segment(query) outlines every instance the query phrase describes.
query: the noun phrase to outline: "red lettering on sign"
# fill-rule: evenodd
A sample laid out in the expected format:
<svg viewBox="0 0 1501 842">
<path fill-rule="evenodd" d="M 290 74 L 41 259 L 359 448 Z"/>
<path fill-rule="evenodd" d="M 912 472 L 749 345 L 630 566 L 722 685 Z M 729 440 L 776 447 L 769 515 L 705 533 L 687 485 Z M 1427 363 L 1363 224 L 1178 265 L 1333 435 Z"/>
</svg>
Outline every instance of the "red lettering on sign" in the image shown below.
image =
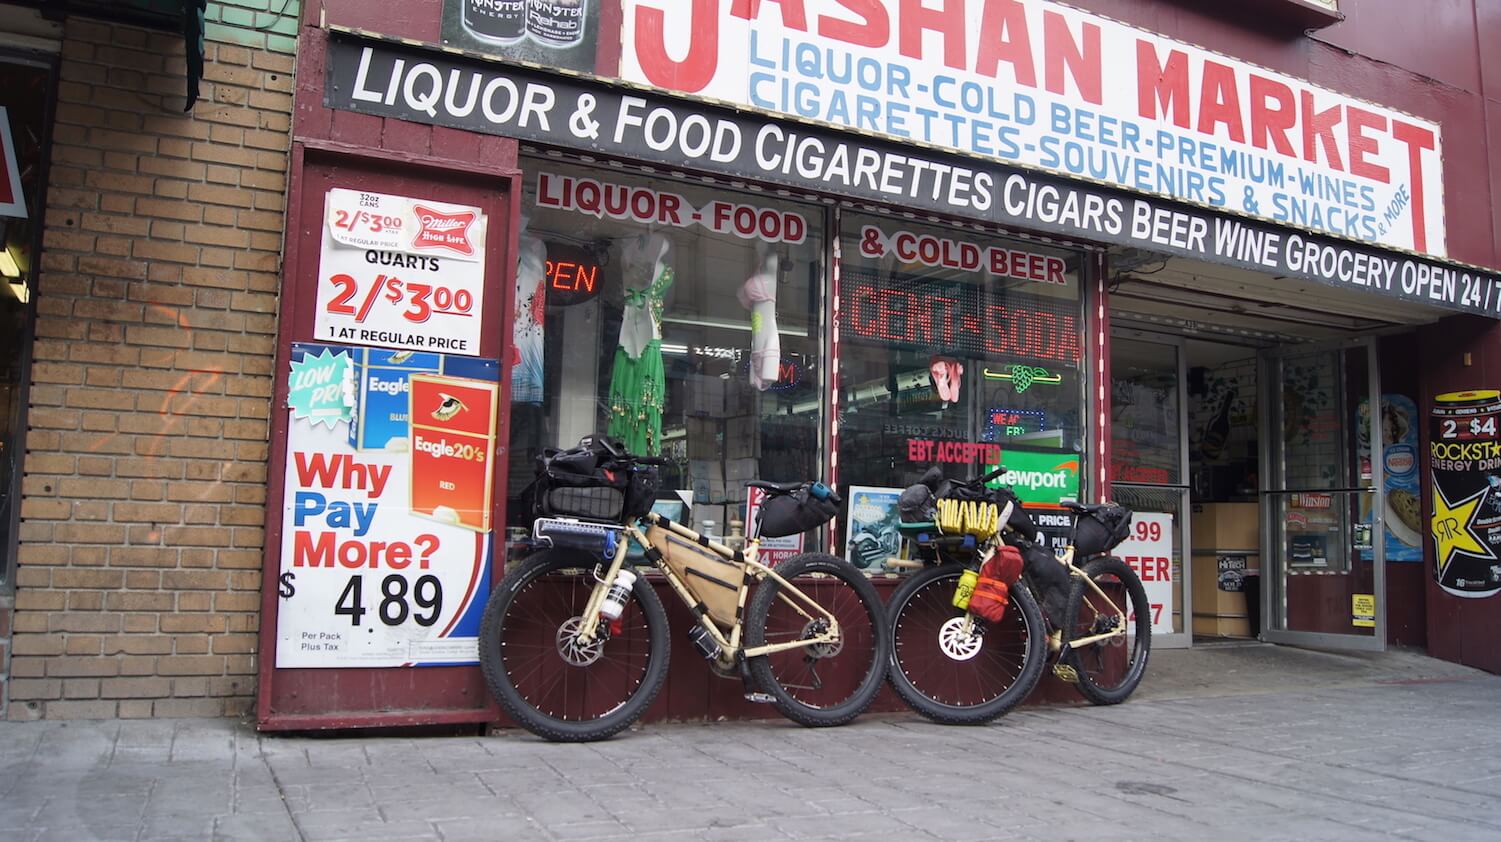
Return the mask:
<svg viewBox="0 0 1501 842">
<path fill-rule="evenodd" d="M 1288 137 L 1288 132 L 1294 128 L 1297 122 L 1297 105 L 1292 89 L 1283 83 L 1253 74 L 1250 79 L 1251 143 L 1259 148 L 1267 150 L 1269 141 L 1278 153 L 1291 157 L 1296 155 L 1294 148 Z M 1269 107 L 1276 103 L 1276 108 Z"/>
<path fill-rule="evenodd" d="M 675 61 L 668 54 L 665 33 L 666 12 L 643 5 L 636 7 L 635 36 L 635 51 L 643 73 L 653 85 L 691 93 L 700 91 L 712 80 L 718 65 L 719 22 L 718 0 L 692 0 L 688 12 L 695 37 L 689 40 L 688 51 L 682 61 Z M 674 15 L 682 15 L 683 9 L 674 8 Z"/>
<path fill-rule="evenodd" d="M 1063 71 L 1066 66 L 1083 99 L 1095 105 L 1103 104 L 1101 33 L 1099 25 L 1087 22 L 1082 25 L 1083 45 L 1075 41 L 1064 17 L 1057 12 L 1047 11 L 1044 15 L 1044 38 L 1045 86 L 1048 91 L 1061 95 L 1066 94 Z"/>
<path fill-rule="evenodd" d="M 921 0 L 899 0 L 900 15 L 898 29 L 899 51 L 901 55 L 919 61 L 923 59 L 923 33 L 927 31 L 938 32 L 942 37 L 944 64 L 948 67 L 961 70 L 966 69 L 966 38 L 964 8 L 963 0 L 946 0 L 940 9 L 925 8 Z"/>
<path fill-rule="evenodd" d="M 1139 38 L 1137 44 L 1138 66 L 1138 109 L 1141 116 L 1150 120 L 1157 120 L 1159 104 L 1165 111 L 1171 108 L 1173 124 L 1185 129 L 1190 127 L 1190 105 L 1188 56 L 1178 49 L 1170 52 L 1166 64 L 1159 64 L 1154 43 Z"/>
<path fill-rule="evenodd" d="M 1025 8 L 1013 0 L 987 4 L 981 21 L 975 73 L 994 78 L 998 76 L 999 62 L 1011 63 L 1017 83 L 1029 87 L 1037 87 L 1037 78 L 1031 50 Z"/>
<path fill-rule="evenodd" d="M 1436 141 L 1434 132 L 1397 120 L 1392 120 L 1392 133 L 1397 141 L 1407 145 L 1409 152 L 1409 175 L 1412 194 L 1411 201 L 1414 236 L 1414 249 L 1420 252 L 1426 251 L 1426 225 L 1423 182 L 1421 177 L 1422 165 L 1422 150 L 1434 150 Z"/>
<path fill-rule="evenodd" d="M 1342 120 L 1342 106 L 1336 105 L 1324 111 L 1316 111 L 1312 92 L 1304 89 L 1301 93 L 1301 105 L 1303 124 L 1303 153 L 1305 160 L 1318 164 L 1318 153 L 1316 143 L 1322 146 L 1331 168 L 1342 171 L 1345 169 L 1334 130 Z"/>
<path fill-rule="evenodd" d="M 820 16 L 818 22 L 819 33 L 824 36 L 856 45 L 870 47 L 880 47 L 889 43 L 890 33 L 889 19 L 881 0 L 835 0 L 863 20 L 858 24 L 844 19 Z"/>
</svg>

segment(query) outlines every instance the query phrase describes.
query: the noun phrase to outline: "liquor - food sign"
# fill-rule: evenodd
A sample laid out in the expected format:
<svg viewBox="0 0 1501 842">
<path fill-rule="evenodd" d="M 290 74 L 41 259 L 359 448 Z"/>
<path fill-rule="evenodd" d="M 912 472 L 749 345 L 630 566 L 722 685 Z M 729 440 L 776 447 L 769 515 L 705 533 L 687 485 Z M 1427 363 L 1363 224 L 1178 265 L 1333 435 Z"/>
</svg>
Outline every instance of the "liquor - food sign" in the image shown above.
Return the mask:
<svg viewBox="0 0 1501 842">
<path fill-rule="evenodd" d="M 1440 129 L 1435 123 L 1066 6 L 1040 0 L 981 0 L 927 4 L 896 0 L 623 0 L 623 41 L 619 75 L 626 80 L 992 158 L 1255 216 L 1294 227 L 1445 256 Z"/>
</svg>

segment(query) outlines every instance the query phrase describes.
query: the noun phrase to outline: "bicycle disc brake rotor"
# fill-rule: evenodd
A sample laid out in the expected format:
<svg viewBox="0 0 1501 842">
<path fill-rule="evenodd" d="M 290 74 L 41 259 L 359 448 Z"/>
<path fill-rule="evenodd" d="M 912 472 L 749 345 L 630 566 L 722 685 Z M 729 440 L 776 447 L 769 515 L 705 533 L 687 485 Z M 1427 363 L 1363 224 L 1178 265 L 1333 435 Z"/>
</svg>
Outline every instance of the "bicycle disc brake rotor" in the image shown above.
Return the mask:
<svg viewBox="0 0 1501 842">
<path fill-rule="evenodd" d="M 948 619 L 940 628 L 939 643 L 941 651 L 952 660 L 965 661 L 972 659 L 980 652 L 983 645 L 983 636 L 977 624 L 971 623 L 970 631 L 964 631 L 965 617 L 960 616 Z"/>
<path fill-rule="evenodd" d="M 564 622 L 559 628 L 555 638 L 558 652 L 565 662 L 573 666 L 580 667 L 591 665 L 602 656 L 604 641 L 599 635 L 587 644 L 579 642 L 578 632 L 582 624 L 582 617 L 574 617 Z"/>
<path fill-rule="evenodd" d="M 843 640 L 842 635 L 833 641 L 809 644 L 803 648 L 811 658 L 831 658 L 842 652 Z M 827 622 L 821 619 L 808 622 L 804 627 L 801 634 L 803 638 L 821 636 L 827 632 Z"/>
</svg>

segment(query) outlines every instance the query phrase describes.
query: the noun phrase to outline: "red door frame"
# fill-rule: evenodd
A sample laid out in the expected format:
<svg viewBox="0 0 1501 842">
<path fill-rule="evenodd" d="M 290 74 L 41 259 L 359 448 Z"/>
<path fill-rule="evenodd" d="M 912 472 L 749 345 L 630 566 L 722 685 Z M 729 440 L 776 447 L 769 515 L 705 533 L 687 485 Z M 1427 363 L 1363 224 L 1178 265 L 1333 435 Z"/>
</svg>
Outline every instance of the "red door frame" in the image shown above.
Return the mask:
<svg viewBox="0 0 1501 842">
<path fill-rule="evenodd" d="M 276 669 L 278 596 L 289 417 L 286 407 L 291 348 L 294 342 L 316 341 L 313 333 L 322 215 L 305 209 L 310 170 L 329 181 L 384 192 L 412 192 L 414 182 L 427 182 L 434 199 L 481 205 L 490 216 L 480 352 L 483 357 L 501 360 L 494 478 L 491 587 L 503 576 L 510 388 L 509 364 L 514 307 L 514 273 L 521 191 L 520 171 L 322 140 L 300 139 L 292 144 L 282 289 L 270 427 L 256 719 L 262 730 L 281 730 L 481 723 L 494 722 L 500 715 L 476 667 Z M 477 202 L 471 194 L 494 187 Z M 454 191 L 470 194 L 448 199 Z"/>
</svg>

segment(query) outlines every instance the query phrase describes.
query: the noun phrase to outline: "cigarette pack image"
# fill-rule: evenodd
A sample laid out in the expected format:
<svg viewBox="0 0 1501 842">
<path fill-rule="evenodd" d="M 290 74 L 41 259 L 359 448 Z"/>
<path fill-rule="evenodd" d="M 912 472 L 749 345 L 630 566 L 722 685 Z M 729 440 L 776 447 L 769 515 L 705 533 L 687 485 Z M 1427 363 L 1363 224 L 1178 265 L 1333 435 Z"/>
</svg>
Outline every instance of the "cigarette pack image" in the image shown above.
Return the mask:
<svg viewBox="0 0 1501 842">
<path fill-rule="evenodd" d="M 441 375 L 419 373 L 410 376 L 411 504 L 412 513 L 482 532 L 490 531 L 499 384 L 494 382 Z"/>
<path fill-rule="evenodd" d="M 358 450 L 404 449 L 408 444 L 409 377 L 414 373 L 439 373 L 443 367 L 440 354 L 376 349 L 351 349 L 354 367 L 356 403 L 349 429 L 349 443 Z"/>
</svg>

